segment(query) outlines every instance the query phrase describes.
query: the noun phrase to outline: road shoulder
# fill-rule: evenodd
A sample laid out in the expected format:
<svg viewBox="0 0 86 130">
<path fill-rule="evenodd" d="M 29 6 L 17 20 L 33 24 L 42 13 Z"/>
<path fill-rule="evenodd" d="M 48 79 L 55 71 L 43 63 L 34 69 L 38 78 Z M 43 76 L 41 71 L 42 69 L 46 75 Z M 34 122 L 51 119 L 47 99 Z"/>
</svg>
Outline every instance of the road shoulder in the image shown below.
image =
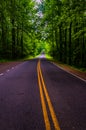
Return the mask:
<svg viewBox="0 0 86 130">
<path fill-rule="evenodd" d="M 80 78 L 84 80 L 86 80 L 86 72 L 83 72 L 68 65 L 60 64 L 62 63 L 52 62 L 54 64 L 64 70 L 67 71 L 67 72 L 72 74 L 79 78 Z"/>
<path fill-rule="evenodd" d="M 0 74 L 6 71 L 7 70 L 12 68 L 13 67 L 14 67 L 19 64 L 23 62 L 21 62 L 17 61 L 19 62 L 16 61 L 14 62 L 10 62 L 0 63 Z"/>
</svg>

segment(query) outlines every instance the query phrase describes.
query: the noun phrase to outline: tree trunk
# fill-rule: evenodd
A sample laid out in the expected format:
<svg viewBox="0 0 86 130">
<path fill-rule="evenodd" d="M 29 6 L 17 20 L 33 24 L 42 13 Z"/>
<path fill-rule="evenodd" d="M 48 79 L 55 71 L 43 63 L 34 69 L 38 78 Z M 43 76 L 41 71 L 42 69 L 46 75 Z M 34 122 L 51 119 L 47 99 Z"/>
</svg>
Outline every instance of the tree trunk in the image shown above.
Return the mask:
<svg viewBox="0 0 86 130">
<path fill-rule="evenodd" d="M 82 67 L 86 67 L 86 63 L 85 54 L 85 37 L 84 32 L 85 34 L 84 30 L 82 36 L 82 40 L 81 53 L 81 65 Z M 84 17 L 83 19 L 83 31 L 85 26 L 84 23 Z"/>
<path fill-rule="evenodd" d="M 19 29 L 17 25 L 17 47 L 19 44 Z"/>
<path fill-rule="evenodd" d="M 21 39 L 21 57 L 23 57 L 23 23 L 22 21 L 22 26 Z"/>
<path fill-rule="evenodd" d="M 13 17 L 12 22 L 12 58 L 15 59 L 15 22 Z"/>
<path fill-rule="evenodd" d="M 72 49 L 72 45 L 71 36 L 72 26 L 72 22 L 70 22 L 69 29 L 69 63 L 71 66 L 72 60 L 72 53 L 71 55 L 72 51 L 71 53 Z"/>
<path fill-rule="evenodd" d="M 59 51 L 60 56 L 59 57 L 61 62 L 62 60 L 62 29 L 61 25 L 62 27 L 62 23 L 59 27 L 59 42 L 60 46 Z"/>
<path fill-rule="evenodd" d="M 65 35 L 64 48 L 64 62 L 67 63 L 67 29 L 65 29 Z"/>
<path fill-rule="evenodd" d="M 56 55 L 58 57 L 57 53 L 58 55 L 58 39 L 57 35 L 58 37 L 57 31 L 57 27 L 55 30 L 55 36 L 56 48 L 56 52 L 57 50 Z"/>
<path fill-rule="evenodd" d="M 11 0 L 11 17 L 12 31 L 12 57 L 14 60 L 16 56 L 15 55 L 15 43 L 16 39 L 14 38 L 16 37 L 15 32 L 15 0 Z"/>
<path fill-rule="evenodd" d="M 6 56 L 6 36 L 5 38 L 6 34 L 6 30 L 5 25 L 3 14 L 2 12 L 1 26 L 1 38 L 2 50 L 1 48 L 2 52 L 2 57 L 5 58 Z"/>
</svg>

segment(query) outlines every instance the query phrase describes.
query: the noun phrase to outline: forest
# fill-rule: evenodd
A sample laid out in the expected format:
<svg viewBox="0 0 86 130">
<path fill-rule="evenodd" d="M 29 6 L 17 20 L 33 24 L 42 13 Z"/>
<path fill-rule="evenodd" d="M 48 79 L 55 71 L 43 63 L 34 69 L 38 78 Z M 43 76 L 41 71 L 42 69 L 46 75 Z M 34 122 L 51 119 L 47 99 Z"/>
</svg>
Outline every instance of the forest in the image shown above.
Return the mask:
<svg viewBox="0 0 86 130">
<path fill-rule="evenodd" d="M 42 50 L 43 50 L 54 58 L 61 62 L 79 67 L 86 68 L 86 16 L 86 0 L 40 0 L 38 3 L 37 0 L 0 0 L 0 59 L 15 59 L 22 58 L 26 56 L 34 56 L 40 54 Z"/>
</svg>

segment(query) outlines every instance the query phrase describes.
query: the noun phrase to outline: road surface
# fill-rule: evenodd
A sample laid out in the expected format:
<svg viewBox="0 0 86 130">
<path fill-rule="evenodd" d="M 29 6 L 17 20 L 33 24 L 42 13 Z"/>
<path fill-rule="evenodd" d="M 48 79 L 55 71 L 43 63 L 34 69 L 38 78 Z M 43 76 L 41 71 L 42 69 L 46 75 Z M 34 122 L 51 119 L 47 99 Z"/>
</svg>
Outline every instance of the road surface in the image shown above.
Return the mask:
<svg viewBox="0 0 86 130">
<path fill-rule="evenodd" d="M 7 71 L 0 75 L 0 130 L 86 130 L 86 82 L 81 80 L 66 72 L 62 70 L 44 58 L 42 56 L 41 59 L 36 59 L 28 61 L 26 61 Z"/>
</svg>

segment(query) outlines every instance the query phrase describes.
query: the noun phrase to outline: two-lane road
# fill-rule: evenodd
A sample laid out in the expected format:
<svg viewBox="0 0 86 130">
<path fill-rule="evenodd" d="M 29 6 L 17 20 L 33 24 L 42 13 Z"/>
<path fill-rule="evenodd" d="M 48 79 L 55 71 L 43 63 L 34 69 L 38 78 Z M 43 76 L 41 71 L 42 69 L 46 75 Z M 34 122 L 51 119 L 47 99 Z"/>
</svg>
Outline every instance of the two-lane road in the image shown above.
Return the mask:
<svg viewBox="0 0 86 130">
<path fill-rule="evenodd" d="M 71 75 L 57 67 L 45 59 L 35 59 L 33 60 L 27 61 L 22 63 L 18 65 L 14 68 L 0 76 L 0 130 L 86 130 L 86 82 L 83 81 Z"/>
</svg>

